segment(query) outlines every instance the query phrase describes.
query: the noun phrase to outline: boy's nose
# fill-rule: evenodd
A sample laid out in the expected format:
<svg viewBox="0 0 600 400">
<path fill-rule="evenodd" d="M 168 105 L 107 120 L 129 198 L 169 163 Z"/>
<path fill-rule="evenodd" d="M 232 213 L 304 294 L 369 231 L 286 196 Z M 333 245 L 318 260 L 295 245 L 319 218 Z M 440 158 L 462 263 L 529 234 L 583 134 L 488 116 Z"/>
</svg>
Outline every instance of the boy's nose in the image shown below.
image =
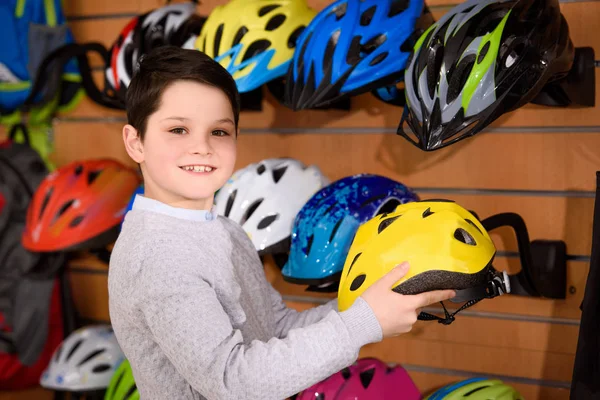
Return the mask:
<svg viewBox="0 0 600 400">
<path fill-rule="evenodd" d="M 189 152 L 193 154 L 197 154 L 204 155 L 212 153 L 212 149 L 209 142 L 207 138 L 203 137 L 199 138 L 195 138 L 190 141 L 189 148 Z"/>
</svg>

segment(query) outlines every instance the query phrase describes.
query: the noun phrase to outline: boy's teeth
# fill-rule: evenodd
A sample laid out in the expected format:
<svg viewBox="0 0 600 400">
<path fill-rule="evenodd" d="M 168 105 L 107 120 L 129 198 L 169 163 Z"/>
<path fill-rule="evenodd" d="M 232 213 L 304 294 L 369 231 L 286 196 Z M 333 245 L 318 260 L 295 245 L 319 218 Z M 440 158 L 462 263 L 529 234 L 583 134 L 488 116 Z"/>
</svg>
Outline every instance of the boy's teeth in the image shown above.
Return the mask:
<svg viewBox="0 0 600 400">
<path fill-rule="evenodd" d="M 201 172 L 210 172 L 212 171 L 212 167 L 206 166 L 184 166 L 183 168 L 188 171 Z"/>
</svg>

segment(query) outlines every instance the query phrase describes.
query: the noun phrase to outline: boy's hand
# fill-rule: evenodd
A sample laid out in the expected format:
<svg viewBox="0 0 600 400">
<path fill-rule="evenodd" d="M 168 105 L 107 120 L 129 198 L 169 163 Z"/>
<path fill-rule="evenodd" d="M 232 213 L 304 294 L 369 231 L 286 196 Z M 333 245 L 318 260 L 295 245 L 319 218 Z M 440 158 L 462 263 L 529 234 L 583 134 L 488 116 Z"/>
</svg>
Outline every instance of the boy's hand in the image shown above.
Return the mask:
<svg viewBox="0 0 600 400">
<path fill-rule="evenodd" d="M 403 295 L 392 291 L 394 284 L 408 273 L 409 266 L 407 262 L 403 262 L 370 286 L 361 296 L 369 305 L 372 309 L 383 331 L 383 337 L 390 337 L 409 332 L 416 321 L 422 307 L 450 299 L 456 295 L 453 290 L 442 290 L 425 292 L 415 295 Z"/>
</svg>

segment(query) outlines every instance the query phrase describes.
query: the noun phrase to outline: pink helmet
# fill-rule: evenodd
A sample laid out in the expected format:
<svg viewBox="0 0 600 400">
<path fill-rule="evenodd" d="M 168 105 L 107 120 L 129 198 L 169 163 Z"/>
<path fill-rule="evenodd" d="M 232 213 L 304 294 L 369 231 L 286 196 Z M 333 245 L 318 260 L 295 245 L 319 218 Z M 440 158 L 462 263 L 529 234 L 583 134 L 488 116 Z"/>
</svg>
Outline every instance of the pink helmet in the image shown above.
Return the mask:
<svg viewBox="0 0 600 400">
<path fill-rule="evenodd" d="M 299 393 L 296 400 L 365 400 L 370 399 L 393 400 L 420 400 L 421 394 L 416 386 L 404 368 L 399 365 L 391 368 L 383 362 L 375 358 L 362 358 L 352 365 L 332 375 L 328 378 Z"/>
</svg>

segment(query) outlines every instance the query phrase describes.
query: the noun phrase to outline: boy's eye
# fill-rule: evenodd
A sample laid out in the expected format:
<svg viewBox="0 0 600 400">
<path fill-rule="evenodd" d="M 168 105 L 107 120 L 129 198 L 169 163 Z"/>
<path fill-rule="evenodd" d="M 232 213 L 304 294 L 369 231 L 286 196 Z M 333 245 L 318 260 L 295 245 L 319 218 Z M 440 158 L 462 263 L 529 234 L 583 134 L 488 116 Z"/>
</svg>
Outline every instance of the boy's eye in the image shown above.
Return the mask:
<svg viewBox="0 0 600 400">
<path fill-rule="evenodd" d="M 185 133 L 185 129 L 183 128 L 174 128 L 170 130 L 170 132 L 175 134 L 180 135 Z"/>
<path fill-rule="evenodd" d="M 229 135 L 228 132 L 227 132 L 223 130 L 213 130 L 212 133 L 215 136 L 225 136 Z"/>
</svg>

